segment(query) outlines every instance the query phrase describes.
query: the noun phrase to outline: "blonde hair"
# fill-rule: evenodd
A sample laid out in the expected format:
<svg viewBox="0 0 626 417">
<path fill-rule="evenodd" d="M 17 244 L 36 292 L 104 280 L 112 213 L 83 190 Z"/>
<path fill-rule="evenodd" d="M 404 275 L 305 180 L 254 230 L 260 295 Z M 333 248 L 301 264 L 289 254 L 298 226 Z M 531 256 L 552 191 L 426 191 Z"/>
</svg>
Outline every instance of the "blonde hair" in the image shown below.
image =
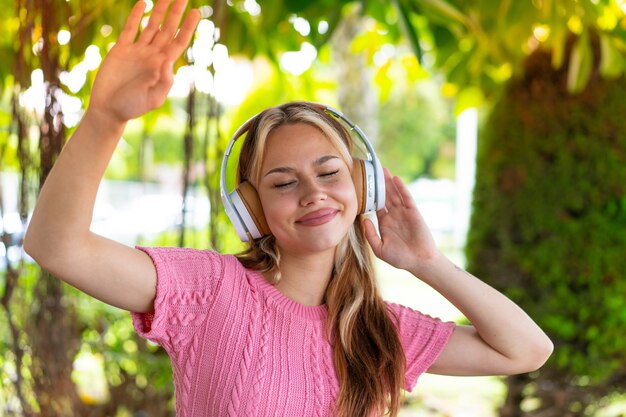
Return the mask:
<svg viewBox="0 0 626 417">
<path fill-rule="evenodd" d="M 328 310 L 327 335 L 330 341 L 334 341 L 333 360 L 340 388 L 333 415 L 340 417 L 364 417 L 379 416 L 387 413 L 392 416 L 397 416 L 405 372 L 405 357 L 396 328 L 389 316 L 390 312 L 380 296 L 376 285 L 371 253 L 358 215 L 354 223 L 336 250 L 332 277 L 325 292 L 325 302 Z M 254 185 L 259 177 L 267 140 L 271 133 L 280 126 L 286 124 L 306 123 L 319 129 L 336 147 L 348 165 L 352 168 L 352 141 L 348 132 L 340 122 L 320 109 L 303 102 L 293 102 L 265 110 L 252 123 L 240 155 L 238 175 L 240 181 L 248 180 Z M 274 236 L 268 235 L 250 242 L 249 247 L 237 256 L 245 267 L 263 272 L 270 272 L 274 284 L 280 280 L 280 255 Z"/>
</svg>

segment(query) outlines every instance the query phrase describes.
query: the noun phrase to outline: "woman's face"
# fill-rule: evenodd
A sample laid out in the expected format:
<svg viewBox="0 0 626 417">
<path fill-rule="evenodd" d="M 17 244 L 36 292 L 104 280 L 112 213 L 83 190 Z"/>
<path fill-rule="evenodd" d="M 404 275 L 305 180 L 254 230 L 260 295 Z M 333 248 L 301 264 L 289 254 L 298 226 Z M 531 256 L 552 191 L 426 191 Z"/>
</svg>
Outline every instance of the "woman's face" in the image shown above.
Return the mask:
<svg viewBox="0 0 626 417">
<path fill-rule="evenodd" d="M 268 224 L 282 253 L 295 253 L 299 254 L 316 253 L 329 250 L 333 252 L 354 222 L 357 212 L 357 201 L 354 187 L 349 168 L 340 153 L 320 130 L 308 124 L 299 123 L 284 125 L 274 130 L 268 138 L 266 151 L 257 185 L 257 189 Z"/>
</svg>

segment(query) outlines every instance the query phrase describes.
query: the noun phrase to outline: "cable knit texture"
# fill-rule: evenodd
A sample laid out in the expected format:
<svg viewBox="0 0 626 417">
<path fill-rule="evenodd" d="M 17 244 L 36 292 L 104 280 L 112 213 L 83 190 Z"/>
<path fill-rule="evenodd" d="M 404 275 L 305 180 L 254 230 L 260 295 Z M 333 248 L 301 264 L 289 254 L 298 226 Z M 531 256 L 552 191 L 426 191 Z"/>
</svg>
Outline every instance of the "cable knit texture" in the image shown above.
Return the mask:
<svg viewBox="0 0 626 417">
<path fill-rule="evenodd" d="M 220 254 L 207 250 L 138 247 L 151 257 L 157 270 L 157 288 L 153 313 L 144 314 L 132 313 L 134 327 L 140 335 L 164 347 L 171 359 L 175 386 L 177 417 L 270 416 L 328 417 L 339 389 L 332 359 L 332 347 L 325 336 L 324 326 L 328 311 L 325 306 L 304 306 L 284 296 L 259 273 L 245 269 L 234 256 Z M 412 390 L 420 374 L 427 370 L 443 349 L 454 327 L 454 323 L 446 323 L 397 304 L 387 303 L 398 329 L 407 360 L 405 389 Z"/>
</svg>

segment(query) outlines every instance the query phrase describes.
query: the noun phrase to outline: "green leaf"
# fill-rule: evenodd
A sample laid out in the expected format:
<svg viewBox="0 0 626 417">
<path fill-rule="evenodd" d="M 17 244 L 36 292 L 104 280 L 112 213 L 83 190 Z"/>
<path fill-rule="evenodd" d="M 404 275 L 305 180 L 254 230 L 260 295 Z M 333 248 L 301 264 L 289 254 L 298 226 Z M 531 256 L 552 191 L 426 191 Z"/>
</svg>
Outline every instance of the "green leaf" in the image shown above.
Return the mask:
<svg viewBox="0 0 626 417">
<path fill-rule="evenodd" d="M 408 9 L 404 6 L 401 0 L 394 0 L 397 7 L 400 18 L 403 24 L 403 28 L 405 32 L 417 58 L 420 63 L 422 62 L 422 51 L 421 47 L 419 43 L 419 37 L 415 28 L 411 21 Z"/>
<path fill-rule="evenodd" d="M 466 26 L 467 19 L 465 15 L 458 9 L 453 6 L 449 3 L 443 0 L 421 0 L 421 6 L 427 9 L 427 14 L 435 16 L 432 17 L 437 17 L 441 20 L 451 22 L 456 22 Z"/>
<path fill-rule="evenodd" d="M 591 47 L 587 31 L 583 31 L 583 32 L 576 41 L 573 47 L 570 59 L 568 71 L 567 84 L 568 91 L 574 94 L 581 92 L 587 84 L 591 75 L 593 60 Z"/>
<path fill-rule="evenodd" d="M 622 74 L 624 70 L 624 58 L 620 52 L 615 46 L 612 38 L 605 34 L 601 34 L 600 37 L 601 52 L 600 67 L 600 72 L 603 77 L 610 78 L 616 78 Z"/>
<path fill-rule="evenodd" d="M 456 101 L 454 113 L 458 116 L 460 114 L 465 110 L 469 108 L 478 107 L 482 105 L 484 101 L 484 96 L 482 90 L 478 87 L 474 86 L 470 86 L 461 90 Z"/>
<path fill-rule="evenodd" d="M 568 32 L 565 25 L 562 22 L 558 21 L 553 23 L 551 27 L 552 35 L 551 34 L 552 52 L 552 66 L 556 69 L 560 68 L 563 64 L 564 60 L 567 37 Z"/>
<path fill-rule="evenodd" d="M 380 90 L 380 100 L 385 103 L 389 97 L 391 90 L 393 86 L 393 82 L 389 74 L 389 69 L 391 65 L 391 61 L 388 61 L 383 65 L 379 68 L 374 77 L 374 81 Z"/>
</svg>

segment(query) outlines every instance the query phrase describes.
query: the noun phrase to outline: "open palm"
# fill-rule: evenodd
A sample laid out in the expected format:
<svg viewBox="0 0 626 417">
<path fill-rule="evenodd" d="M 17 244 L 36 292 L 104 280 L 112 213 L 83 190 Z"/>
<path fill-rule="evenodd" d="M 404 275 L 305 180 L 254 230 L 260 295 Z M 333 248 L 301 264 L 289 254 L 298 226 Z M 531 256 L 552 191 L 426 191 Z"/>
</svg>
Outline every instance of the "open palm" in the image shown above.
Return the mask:
<svg viewBox="0 0 626 417">
<path fill-rule="evenodd" d="M 146 3 L 141 0 L 134 6 L 118 41 L 107 55 L 98 73 L 91 93 L 90 110 L 109 115 L 116 121 L 123 122 L 139 116 L 163 104 L 171 87 L 173 81 L 172 64 L 180 56 L 189 43 L 200 17 L 197 10 L 190 11 L 179 30 L 179 24 L 187 4 L 187 0 L 175 0 L 167 14 L 171 0 L 159 0 L 155 7 L 146 27 L 135 41 Z"/>
</svg>

